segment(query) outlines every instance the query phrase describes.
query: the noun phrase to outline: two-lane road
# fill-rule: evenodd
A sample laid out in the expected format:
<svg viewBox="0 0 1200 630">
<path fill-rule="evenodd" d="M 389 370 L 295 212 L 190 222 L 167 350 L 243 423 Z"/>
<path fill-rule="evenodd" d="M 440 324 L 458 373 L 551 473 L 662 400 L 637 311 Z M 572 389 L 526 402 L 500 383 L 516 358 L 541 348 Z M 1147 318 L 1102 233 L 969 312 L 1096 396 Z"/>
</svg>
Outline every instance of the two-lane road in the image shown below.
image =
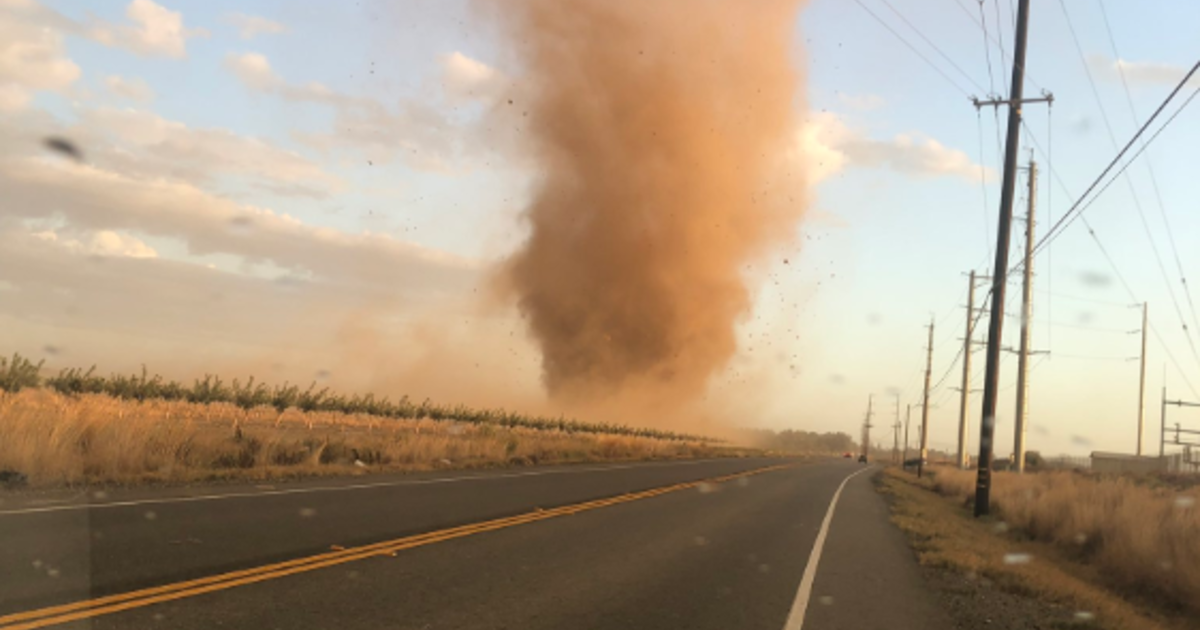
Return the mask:
<svg viewBox="0 0 1200 630">
<path fill-rule="evenodd" d="M 703 628 L 938 628 L 944 621 L 919 583 L 910 553 L 892 526 L 861 465 L 845 461 L 711 460 L 429 475 L 208 490 L 204 492 L 129 492 L 83 503 L 32 505 L 7 500 L 0 508 L 0 629 L 48 627 L 131 628 Z M 832 499 L 844 485 L 837 508 L 829 519 Z"/>
</svg>

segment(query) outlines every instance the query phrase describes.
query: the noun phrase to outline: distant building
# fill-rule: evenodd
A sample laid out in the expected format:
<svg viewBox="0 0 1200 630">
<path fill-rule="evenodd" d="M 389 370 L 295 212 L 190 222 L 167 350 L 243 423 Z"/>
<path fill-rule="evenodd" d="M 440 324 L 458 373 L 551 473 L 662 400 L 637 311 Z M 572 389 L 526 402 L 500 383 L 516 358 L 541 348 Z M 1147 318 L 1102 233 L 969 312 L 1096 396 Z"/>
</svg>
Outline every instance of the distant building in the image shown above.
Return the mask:
<svg viewBox="0 0 1200 630">
<path fill-rule="evenodd" d="M 1165 458 L 1117 453 L 1091 452 L 1091 470 L 1100 473 L 1131 474 L 1146 474 L 1158 472 L 1164 472 L 1168 470 L 1168 460 Z"/>
</svg>

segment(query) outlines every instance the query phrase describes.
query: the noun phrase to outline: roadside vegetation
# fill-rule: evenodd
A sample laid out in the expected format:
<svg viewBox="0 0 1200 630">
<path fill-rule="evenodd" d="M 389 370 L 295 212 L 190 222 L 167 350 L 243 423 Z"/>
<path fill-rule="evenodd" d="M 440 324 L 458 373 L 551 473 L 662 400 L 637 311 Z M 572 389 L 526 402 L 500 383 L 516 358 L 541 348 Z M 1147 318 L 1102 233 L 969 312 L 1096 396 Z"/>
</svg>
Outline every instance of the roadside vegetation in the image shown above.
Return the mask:
<svg viewBox="0 0 1200 630">
<path fill-rule="evenodd" d="M 244 381 L 237 379 L 228 382 L 215 375 L 207 375 L 188 384 L 166 380 L 158 375 L 150 376 L 145 367 L 137 374 L 97 375 L 95 365 L 86 370 L 79 368 L 63 368 L 54 376 L 42 376 L 43 362 L 33 363 L 17 353 L 10 358 L 0 357 L 0 389 L 13 394 L 27 388 L 44 387 L 65 395 L 104 394 L 123 400 L 146 401 L 152 400 L 181 401 L 198 404 L 225 403 L 247 410 L 268 406 L 280 413 L 289 410 L 312 412 L 328 412 L 407 420 L 430 419 L 521 428 L 687 441 L 717 442 L 714 438 L 653 429 L 605 423 L 590 423 L 559 417 L 532 416 L 502 409 L 475 409 L 460 405 L 439 405 L 427 400 L 415 404 L 405 396 L 396 401 L 367 394 L 347 395 L 320 388 L 313 382 L 306 388 L 288 383 L 272 385 L 256 381 L 252 376 Z"/>
<path fill-rule="evenodd" d="M 368 414 L 286 408 L 281 411 L 267 404 L 246 408 L 227 402 L 197 403 L 179 399 L 123 399 L 104 394 L 62 394 L 50 388 L 25 388 L 15 393 L 0 393 L 0 482 L 10 487 L 148 483 L 287 478 L 303 476 L 598 461 L 665 459 L 744 455 L 752 451 L 696 440 L 587 432 L 429 418 L 388 418 Z"/>
<path fill-rule="evenodd" d="M 252 379 L 226 381 L 211 374 L 187 384 L 141 373 L 98 375 L 96 369 L 64 368 L 54 375 L 43 375 L 43 365 L 15 355 L 0 358 L 0 488 L 101 484 L 173 483 L 200 481 L 291 478 L 300 476 L 561 463 L 763 455 L 827 455 L 855 449 L 847 434 L 759 430 L 748 432 L 743 448 L 715 438 L 647 428 L 528 415 L 500 409 L 481 409 L 376 397 L 372 394 L 346 395 L 315 386 L 269 385 Z"/>
<path fill-rule="evenodd" d="M 997 473 L 994 478 L 992 493 L 993 517 L 977 520 L 971 516 L 975 479 L 974 472 L 938 466 L 924 480 L 891 468 L 881 475 L 880 488 L 893 498 L 893 520 L 907 533 L 923 565 L 959 572 L 977 583 L 985 580 L 1007 592 L 1031 597 L 1052 606 L 1064 626 L 1135 630 L 1193 627 L 1200 610 L 1200 492 L 1167 486 L 1154 486 L 1127 479 L 1066 472 L 1027 474 Z"/>
</svg>

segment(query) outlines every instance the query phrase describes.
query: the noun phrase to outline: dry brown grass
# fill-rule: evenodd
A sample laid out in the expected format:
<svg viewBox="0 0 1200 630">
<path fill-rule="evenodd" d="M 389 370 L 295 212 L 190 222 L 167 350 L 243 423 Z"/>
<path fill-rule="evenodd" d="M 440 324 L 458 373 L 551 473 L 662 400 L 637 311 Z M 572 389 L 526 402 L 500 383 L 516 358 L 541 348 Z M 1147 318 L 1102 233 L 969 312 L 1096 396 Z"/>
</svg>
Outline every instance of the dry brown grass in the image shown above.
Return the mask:
<svg viewBox="0 0 1200 630">
<path fill-rule="evenodd" d="M 953 570 L 973 580 L 986 581 L 1007 591 L 1035 598 L 1065 610 L 1066 619 L 1076 618 L 1071 626 L 1103 628 L 1113 630 L 1161 630 L 1196 627 L 1194 616 L 1169 606 L 1151 606 L 1140 600 L 1137 605 L 1108 586 L 1107 579 L 1112 570 L 1081 563 L 1054 543 L 1036 541 L 1014 536 L 1011 520 L 973 519 L 964 501 L 949 501 L 932 492 L 935 482 L 929 479 L 919 480 L 908 474 L 889 469 L 881 476 L 881 489 L 894 497 L 892 518 L 909 536 L 922 564 Z M 942 490 L 959 482 L 956 474 L 942 475 L 939 469 Z"/>
<path fill-rule="evenodd" d="M 1010 528 L 1033 539 L 1053 544 L 1070 556 L 1094 566 L 1102 572 L 1107 583 L 1125 592 L 1153 601 L 1161 601 L 1200 614 L 1200 488 L 1152 487 L 1131 479 L 1107 476 L 1103 477 L 1071 472 L 1051 472 L 1035 474 L 996 473 L 991 498 L 996 512 Z M 975 472 L 940 467 L 934 474 L 933 487 L 942 494 L 964 502 L 974 496 Z"/>
<path fill-rule="evenodd" d="M 692 442 L 465 424 L 447 421 L 383 419 L 369 416 L 290 410 L 280 413 L 267 406 L 245 411 L 229 403 L 204 405 L 177 401 L 124 401 L 104 395 L 63 396 L 45 389 L 28 389 L 15 394 L 0 392 L 0 471 L 17 471 L 35 486 L 112 483 L 177 482 L 224 479 L 264 479 L 314 475 L 592 461 L 682 458 L 743 454 L 738 450 Z"/>
</svg>

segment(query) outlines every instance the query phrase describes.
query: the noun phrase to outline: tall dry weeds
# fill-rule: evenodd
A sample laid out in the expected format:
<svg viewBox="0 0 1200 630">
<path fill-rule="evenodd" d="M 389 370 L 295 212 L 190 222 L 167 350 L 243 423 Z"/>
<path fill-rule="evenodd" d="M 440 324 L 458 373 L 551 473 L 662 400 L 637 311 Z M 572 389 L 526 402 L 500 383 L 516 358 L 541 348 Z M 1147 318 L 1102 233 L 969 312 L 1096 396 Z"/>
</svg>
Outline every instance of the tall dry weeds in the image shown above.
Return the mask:
<svg viewBox="0 0 1200 630">
<path fill-rule="evenodd" d="M 396 420 L 331 412 L 277 411 L 269 406 L 245 410 L 227 403 L 201 404 L 165 400 L 125 401 L 102 395 L 64 396 L 46 389 L 29 389 L 16 393 L 0 393 L 0 469 L 38 486 L 79 484 L 189 481 L 200 479 L 258 479 L 312 475 L 588 461 L 695 457 L 718 454 L 723 450 L 695 442 L 478 425 L 434 420 Z"/>
<path fill-rule="evenodd" d="M 1114 585 L 1127 591 L 1171 602 L 1200 614 L 1200 486 L 1186 490 L 1153 487 L 1122 477 L 1101 477 L 1069 472 L 1051 472 L 1036 474 L 995 473 L 991 502 L 1006 524 L 1038 540 L 1054 543 L 1099 568 Z M 937 492 L 963 501 L 974 496 L 975 473 L 946 468 L 937 470 L 933 484 Z"/>
</svg>

